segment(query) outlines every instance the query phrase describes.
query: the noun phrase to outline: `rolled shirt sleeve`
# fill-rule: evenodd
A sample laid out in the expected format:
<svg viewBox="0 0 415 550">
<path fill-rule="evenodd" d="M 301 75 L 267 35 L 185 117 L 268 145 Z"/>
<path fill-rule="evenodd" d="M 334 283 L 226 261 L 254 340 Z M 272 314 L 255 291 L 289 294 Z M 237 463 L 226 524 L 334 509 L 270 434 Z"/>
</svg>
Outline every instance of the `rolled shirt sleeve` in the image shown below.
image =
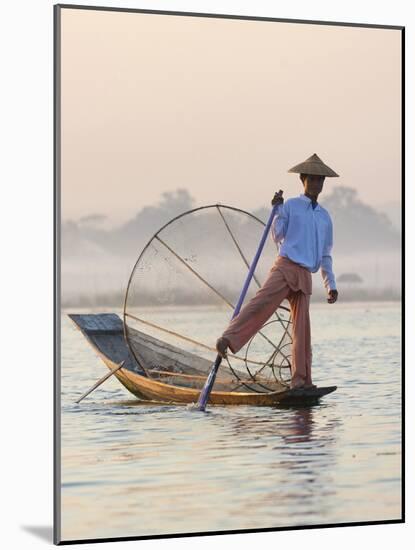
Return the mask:
<svg viewBox="0 0 415 550">
<path fill-rule="evenodd" d="M 273 240 L 277 244 L 284 239 L 287 229 L 289 220 L 289 216 L 288 207 L 286 203 L 282 203 L 277 206 L 276 212 L 271 228 L 271 232 Z"/>
<path fill-rule="evenodd" d="M 323 250 L 321 265 L 321 272 L 323 279 L 324 285 L 327 291 L 336 289 L 336 283 L 332 265 L 333 264 L 331 255 L 333 246 L 333 224 L 330 218 L 326 236 L 325 243 Z"/>
</svg>

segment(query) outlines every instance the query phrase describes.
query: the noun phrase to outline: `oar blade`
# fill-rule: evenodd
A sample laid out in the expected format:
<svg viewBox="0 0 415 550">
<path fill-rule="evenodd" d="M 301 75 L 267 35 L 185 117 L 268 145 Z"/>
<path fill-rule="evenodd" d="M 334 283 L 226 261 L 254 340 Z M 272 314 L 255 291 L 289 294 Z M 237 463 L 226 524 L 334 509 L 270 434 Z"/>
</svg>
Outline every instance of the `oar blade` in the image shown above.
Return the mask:
<svg viewBox="0 0 415 550">
<path fill-rule="evenodd" d="M 215 381 L 218 370 L 222 360 L 222 357 L 218 354 L 214 364 L 210 372 L 203 388 L 200 394 L 199 399 L 197 405 L 194 409 L 204 412 L 208 401 Z"/>
</svg>

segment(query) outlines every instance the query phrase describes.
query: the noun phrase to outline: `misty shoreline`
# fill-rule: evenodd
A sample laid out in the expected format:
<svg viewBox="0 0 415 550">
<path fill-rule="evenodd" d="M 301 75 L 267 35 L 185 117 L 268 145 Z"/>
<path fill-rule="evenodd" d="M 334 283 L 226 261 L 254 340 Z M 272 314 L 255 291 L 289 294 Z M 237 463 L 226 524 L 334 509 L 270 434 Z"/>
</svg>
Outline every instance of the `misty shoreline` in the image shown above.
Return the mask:
<svg viewBox="0 0 415 550">
<path fill-rule="evenodd" d="M 125 296 L 123 292 L 112 292 L 108 293 L 92 295 L 75 295 L 70 297 L 62 298 L 61 303 L 61 308 L 109 307 L 116 308 L 123 308 Z M 397 289 L 391 288 L 386 288 L 377 290 L 359 289 L 343 289 L 339 288 L 339 296 L 338 303 L 345 302 L 401 302 L 402 298 L 401 294 Z M 160 308 L 174 306 L 213 306 L 212 302 L 207 302 L 203 299 L 199 300 L 193 296 L 188 298 L 182 296 L 175 301 L 168 304 L 156 303 L 156 299 L 153 294 L 140 297 L 140 303 L 132 304 L 129 307 L 158 307 Z M 313 292 L 311 299 L 311 303 L 327 302 L 327 294 L 319 289 Z"/>
<path fill-rule="evenodd" d="M 61 239 L 62 253 L 61 259 L 62 295 L 64 305 L 85 306 L 100 304 L 115 306 L 123 306 L 125 286 L 144 246 L 156 231 L 176 216 L 194 208 L 195 199 L 187 189 L 178 189 L 173 193 L 163 193 L 158 204 L 143 206 L 135 216 L 112 230 L 105 229 L 103 217 L 97 214 L 63 222 Z M 332 253 L 336 278 L 341 301 L 371 300 L 394 301 L 401 299 L 402 244 L 400 231 L 391 222 L 386 215 L 360 200 L 357 189 L 341 185 L 323 198 L 322 204 L 331 214 L 335 228 L 335 245 Z M 198 210 L 194 213 L 183 217 L 165 230 L 164 237 L 178 254 L 191 259 L 191 266 L 232 301 L 238 298 L 240 289 L 234 286 L 244 279 L 245 267 L 216 210 Z M 183 272 L 177 258 L 154 242 L 141 259 L 141 267 L 134 276 L 133 289 L 140 292 L 140 305 L 166 303 L 161 297 L 154 300 L 154 291 L 169 296 L 173 302 L 182 304 L 205 303 L 210 297 L 200 295 L 197 281 L 189 279 L 194 275 Z M 227 209 L 225 215 L 235 237 L 246 254 L 251 258 L 256 250 L 263 228 L 246 214 Z M 261 257 L 258 275 L 263 281 L 279 250 L 269 238 Z M 315 274 L 312 298 L 314 302 L 325 301 L 326 295 L 319 276 Z M 252 213 L 259 219 L 266 220 L 270 210 L 266 206 Z M 212 272 L 212 265 L 220 265 L 221 279 L 217 268 Z M 182 289 L 174 287 L 183 278 Z"/>
</svg>

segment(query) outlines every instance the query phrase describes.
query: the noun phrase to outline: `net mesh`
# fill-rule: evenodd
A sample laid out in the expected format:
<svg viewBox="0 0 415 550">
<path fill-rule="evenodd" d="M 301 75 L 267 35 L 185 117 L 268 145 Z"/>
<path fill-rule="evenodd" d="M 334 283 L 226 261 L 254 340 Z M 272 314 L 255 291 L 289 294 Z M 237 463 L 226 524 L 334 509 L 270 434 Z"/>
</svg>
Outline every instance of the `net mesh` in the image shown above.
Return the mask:
<svg viewBox="0 0 415 550">
<path fill-rule="evenodd" d="M 191 210 L 172 220 L 157 232 L 142 251 L 131 274 L 125 298 L 124 313 L 125 335 L 132 354 L 150 377 L 160 377 L 165 370 L 174 379 L 162 379 L 180 386 L 190 385 L 185 374 L 193 375 L 192 387 L 203 387 L 204 377 L 216 355 L 215 342 L 228 325 L 264 231 L 264 223 L 248 212 L 224 205 L 213 205 Z M 229 387 L 230 391 L 245 389 L 258 392 L 274 391 L 289 382 L 292 338 L 289 304 L 285 299 L 275 313 L 254 337 L 235 355 L 229 353 L 221 368 L 232 383 Z M 274 240 L 268 237 L 246 296 L 244 304 L 253 297 L 266 278 L 278 254 Z"/>
</svg>

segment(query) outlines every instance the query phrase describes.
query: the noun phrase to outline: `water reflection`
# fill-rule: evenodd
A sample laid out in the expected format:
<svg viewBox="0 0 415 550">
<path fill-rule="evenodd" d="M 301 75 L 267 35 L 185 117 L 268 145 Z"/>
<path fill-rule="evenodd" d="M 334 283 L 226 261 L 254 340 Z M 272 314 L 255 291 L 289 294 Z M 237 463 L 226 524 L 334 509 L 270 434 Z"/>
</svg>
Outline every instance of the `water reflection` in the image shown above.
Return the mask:
<svg viewBox="0 0 415 550">
<path fill-rule="evenodd" d="M 144 404 L 130 398 L 116 380 L 109 380 L 79 406 L 72 402 L 104 372 L 102 364 L 76 333 L 63 327 L 62 426 L 62 531 L 65 539 L 173 533 L 392 519 L 398 518 L 400 513 L 400 372 L 395 363 L 399 355 L 399 339 L 389 332 L 378 309 L 374 319 L 368 311 L 367 326 L 376 325 L 376 333 L 358 340 L 353 325 L 357 313 L 348 305 L 334 334 L 326 310 L 314 325 L 323 327 L 322 337 L 315 331 L 315 354 L 321 362 L 315 367 L 316 382 L 339 385 L 339 390 L 316 406 L 300 408 L 211 407 L 207 414 L 194 413 L 183 406 Z"/>
</svg>

